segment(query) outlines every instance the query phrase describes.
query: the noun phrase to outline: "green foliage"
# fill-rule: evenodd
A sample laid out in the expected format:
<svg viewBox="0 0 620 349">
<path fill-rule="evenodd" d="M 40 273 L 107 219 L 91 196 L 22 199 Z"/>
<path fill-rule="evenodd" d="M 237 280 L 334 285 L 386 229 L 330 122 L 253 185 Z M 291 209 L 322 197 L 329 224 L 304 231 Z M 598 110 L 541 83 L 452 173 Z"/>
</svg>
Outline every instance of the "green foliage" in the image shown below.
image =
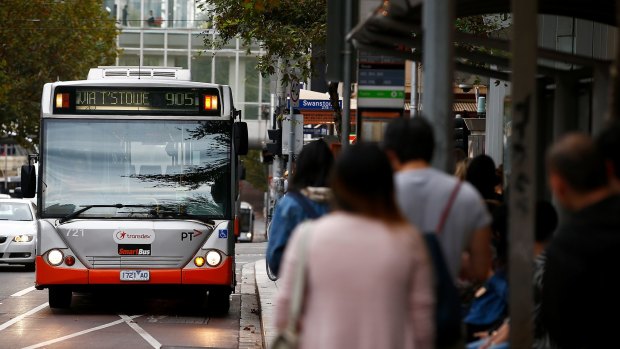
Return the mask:
<svg viewBox="0 0 620 349">
<path fill-rule="evenodd" d="M 258 58 L 257 68 L 264 77 L 275 74 L 278 69 L 284 67 L 283 72 L 282 83 L 286 84 L 293 79 L 303 81 L 311 76 L 311 51 L 314 44 L 321 44 L 325 43 L 326 27 L 326 0 L 199 0 L 200 7 L 207 12 L 207 27 L 215 27 L 218 34 L 214 38 L 209 35 L 205 35 L 205 46 L 217 49 L 221 48 L 228 42 L 237 37 L 241 38 L 243 45 L 249 48 L 252 43 L 258 42 L 266 53 Z M 282 67 L 278 67 L 277 58 L 282 58 Z"/>
<path fill-rule="evenodd" d="M 246 156 L 242 156 L 241 160 L 246 170 L 246 181 L 252 184 L 253 187 L 259 190 L 266 191 L 268 190 L 267 178 L 265 166 L 260 159 L 260 151 L 256 150 L 250 150 Z"/>
<path fill-rule="evenodd" d="M 114 21 L 103 8 L 100 0 L 69 0 L 61 1 L 39 0 L 1 0 L 0 5 L 0 19 L 3 23 L 0 27 L 0 134 L 12 134 L 25 146 L 32 146 L 24 140 L 31 137 L 36 145 L 38 141 L 40 108 L 42 88 L 45 83 L 60 80 L 86 79 L 89 68 L 113 64 L 117 53 L 115 40 L 118 32 Z"/>
</svg>

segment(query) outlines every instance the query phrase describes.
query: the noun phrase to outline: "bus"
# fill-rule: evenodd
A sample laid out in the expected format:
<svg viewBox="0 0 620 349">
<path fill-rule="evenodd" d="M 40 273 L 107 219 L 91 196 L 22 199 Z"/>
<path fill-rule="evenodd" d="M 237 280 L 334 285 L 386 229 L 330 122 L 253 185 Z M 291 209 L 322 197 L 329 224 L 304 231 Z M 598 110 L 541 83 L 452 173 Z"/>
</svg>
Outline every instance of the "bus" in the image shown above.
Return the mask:
<svg viewBox="0 0 620 349">
<path fill-rule="evenodd" d="M 241 121 L 241 112 L 235 109 L 230 86 L 190 81 L 190 73 L 188 69 L 155 67 L 99 67 L 90 70 L 87 80 L 48 83 L 44 85 L 41 106 L 40 145 L 37 161 L 24 166 L 21 175 L 23 197 L 36 197 L 39 210 L 36 252 L 36 289 L 48 289 L 50 308 L 70 308 L 73 292 L 88 292 L 100 289 L 142 289 L 146 292 L 157 289 L 184 296 L 191 295 L 206 300 L 209 311 L 226 314 L 230 306 L 230 296 L 235 286 L 235 241 L 238 228 L 240 156 L 248 152 L 247 125 Z"/>
</svg>

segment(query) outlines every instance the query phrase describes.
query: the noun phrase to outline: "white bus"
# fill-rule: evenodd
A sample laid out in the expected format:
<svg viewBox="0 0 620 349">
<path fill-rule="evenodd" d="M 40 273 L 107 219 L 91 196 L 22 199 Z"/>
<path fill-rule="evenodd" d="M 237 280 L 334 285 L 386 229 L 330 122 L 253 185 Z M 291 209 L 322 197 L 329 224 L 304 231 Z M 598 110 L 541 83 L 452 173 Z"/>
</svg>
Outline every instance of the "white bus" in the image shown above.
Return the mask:
<svg viewBox="0 0 620 349">
<path fill-rule="evenodd" d="M 230 87 L 189 81 L 189 70 L 177 68 L 137 67 L 101 67 L 90 70 L 87 80 L 47 83 L 43 88 L 38 169 L 36 184 L 34 164 L 22 168 L 22 191 L 25 198 L 37 195 L 39 214 L 36 266 L 36 288 L 49 290 L 49 304 L 53 309 L 70 307 L 73 291 L 87 291 L 110 287 L 115 289 L 126 287 L 151 289 L 162 288 L 180 294 L 207 298 L 209 310 L 226 314 L 235 284 L 234 244 L 238 227 L 239 192 L 238 188 L 239 156 L 247 153 L 247 125 L 239 121 L 241 113 L 235 109 Z"/>
</svg>

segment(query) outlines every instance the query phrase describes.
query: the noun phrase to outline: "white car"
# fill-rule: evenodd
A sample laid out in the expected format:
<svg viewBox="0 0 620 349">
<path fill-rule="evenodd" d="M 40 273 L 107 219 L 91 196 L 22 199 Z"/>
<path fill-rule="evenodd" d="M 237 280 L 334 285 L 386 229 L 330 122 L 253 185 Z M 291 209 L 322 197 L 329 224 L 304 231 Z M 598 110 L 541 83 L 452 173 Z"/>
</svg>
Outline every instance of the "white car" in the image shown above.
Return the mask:
<svg viewBox="0 0 620 349">
<path fill-rule="evenodd" d="M 36 215 L 36 207 L 31 201 L 20 199 L 0 199 L 0 263 L 17 264 L 25 265 L 27 270 L 34 270 L 35 265 L 36 249 L 37 224 Z"/>
</svg>

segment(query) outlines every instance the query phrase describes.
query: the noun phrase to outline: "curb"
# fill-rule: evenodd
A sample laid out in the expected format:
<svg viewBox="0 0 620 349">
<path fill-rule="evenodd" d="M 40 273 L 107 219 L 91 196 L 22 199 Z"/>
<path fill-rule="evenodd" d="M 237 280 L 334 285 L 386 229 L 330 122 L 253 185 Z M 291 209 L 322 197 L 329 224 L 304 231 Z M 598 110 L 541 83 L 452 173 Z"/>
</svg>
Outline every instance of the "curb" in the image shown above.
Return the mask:
<svg viewBox="0 0 620 349">
<path fill-rule="evenodd" d="M 255 271 L 256 287 L 260 308 L 261 317 L 260 317 L 262 333 L 263 343 L 264 348 L 268 348 L 278 334 L 275 325 L 275 299 L 278 289 L 278 284 L 268 278 L 265 266 L 266 260 L 262 259 L 255 262 Z"/>
<path fill-rule="evenodd" d="M 239 329 L 239 349 L 260 349 L 264 348 L 263 341 L 260 311 L 260 307 L 257 298 L 255 273 L 254 263 L 247 263 L 242 267 L 241 286 L 240 292 L 241 302 Z"/>
</svg>

